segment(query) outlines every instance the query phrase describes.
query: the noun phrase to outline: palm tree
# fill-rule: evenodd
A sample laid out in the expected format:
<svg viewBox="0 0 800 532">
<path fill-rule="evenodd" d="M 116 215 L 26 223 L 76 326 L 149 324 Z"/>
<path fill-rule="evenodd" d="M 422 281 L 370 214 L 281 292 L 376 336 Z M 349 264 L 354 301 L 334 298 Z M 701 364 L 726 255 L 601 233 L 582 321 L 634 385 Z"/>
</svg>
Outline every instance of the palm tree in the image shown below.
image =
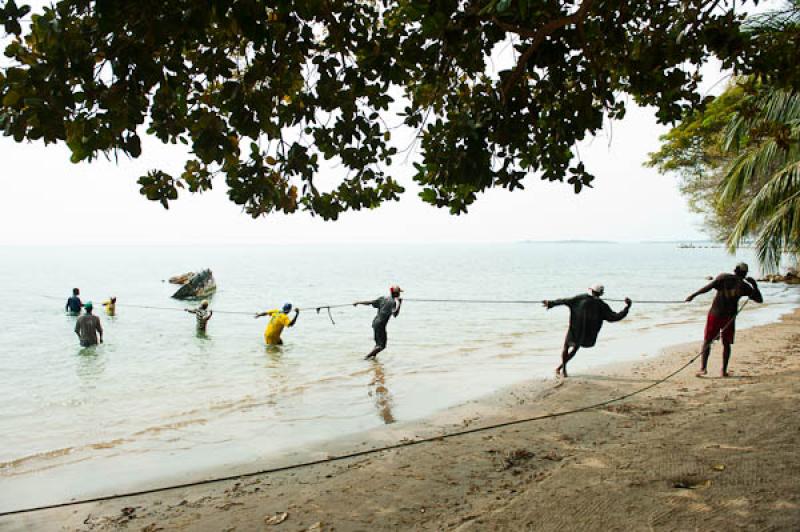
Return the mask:
<svg viewBox="0 0 800 532">
<path fill-rule="evenodd" d="M 732 252 L 746 239 L 755 238 L 759 261 L 767 269 L 778 269 L 783 253 L 797 254 L 800 249 L 800 92 L 766 88 L 752 98 L 752 104 L 732 118 L 725 135 L 725 149 L 738 153 L 722 181 L 720 201 L 722 205 L 734 205 L 756 183 L 757 191 L 745 205 L 727 241 Z"/>
<path fill-rule="evenodd" d="M 727 240 L 728 249 L 734 251 L 745 241 L 754 238 L 759 261 L 764 269 L 773 270 L 779 268 L 783 254 L 798 255 L 800 251 L 800 92 L 792 89 L 782 89 L 753 80 L 749 96 L 727 126 L 723 139 L 723 150 L 737 154 L 721 181 L 719 201 L 722 207 L 742 206 L 733 229 Z M 797 34 L 800 27 L 800 1 L 788 2 L 785 9 L 762 16 L 754 22 L 753 31 L 770 39 Z"/>
</svg>

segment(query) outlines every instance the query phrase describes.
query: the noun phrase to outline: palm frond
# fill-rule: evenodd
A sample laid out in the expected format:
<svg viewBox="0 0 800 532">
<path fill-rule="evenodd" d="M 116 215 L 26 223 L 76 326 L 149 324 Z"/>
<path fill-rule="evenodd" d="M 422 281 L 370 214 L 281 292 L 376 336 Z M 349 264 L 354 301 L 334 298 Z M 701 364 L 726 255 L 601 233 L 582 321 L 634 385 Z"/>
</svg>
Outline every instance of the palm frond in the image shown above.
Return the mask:
<svg viewBox="0 0 800 532">
<path fill-rule="evenodd" d="M 770 180 L 762 187 L 749 203 L 745 210 L 741 213 L 729 239 L 729 246 L 735 247 L 745 238 L 757 232 L 759 227 L 770 220 L 775 216 L 776 207 L 781 207 L 800 196 L 800 159 L 789 164 L 774 174 Z M 797 225 L 798 232 L 800 232 L 800 225 Z"/>
<path fill-rule="evenodd" d="M 765 176 L 770 174 L 776 166 L 785 164 L 787 153 L 779 147 L 777 141 L 773 138 L 769 138 L 756 145 L 746 149 L 734 160 L 730 169 L 720 185 L 720 198 L 723 203 L 732 203 L 739 199 L 753 182 L 757 176 Z"/>
</svg>

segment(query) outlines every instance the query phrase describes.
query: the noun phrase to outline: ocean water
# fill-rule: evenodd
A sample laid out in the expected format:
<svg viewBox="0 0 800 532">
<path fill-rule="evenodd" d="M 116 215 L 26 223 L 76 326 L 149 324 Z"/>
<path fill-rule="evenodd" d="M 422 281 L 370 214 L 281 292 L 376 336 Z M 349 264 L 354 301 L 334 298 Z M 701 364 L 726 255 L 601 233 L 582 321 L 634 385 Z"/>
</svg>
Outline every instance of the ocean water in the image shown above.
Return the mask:
<svg viewBox="0 0 800 532">
<path fill-rule="evenodd" d="M 604 325 L 597 348 L 582 350 L 570 365 L 572 375 L 590 374 L 597 365 L 655 355 L 666 345 L 702 339 L 703 320 L 713 294 L 699 297 L 693 304 L 664 305 L 636 304 L 637 299 L 680 300 L 741 259 L 756 264 L 748 250 L 733 258 L 720 248 L 682 249 L 673 244 L 515 244 L 456 245 L 339 245 L 255 247 L 0 247 L 0 280 L 6 304 L 0 307 L 0 375 L 0 511 L 206 477 L 210 472 L 260 467 L 280 453 L 391 424 L 413 421 L 524 380 L 550 377 L 558 363 L 569 311 L 563 307 L 546 311 L 539 305 L 404 303 L 400 316 L 389 323 L 389 346 L 374 363 L 362 359 L 373 346 L 371 324 L 375 310 L 368 307 L 334 309 L 332 322 L 326 312 L 303 311 L 295 328 L 285 330 L 283 348 L 266 348 L 262 342 L 266 320 L 249 315 L 291 302 L 300 307 L 346 303 L 383 296 L 391 283 L 401 284 L 407 298 L 531 300 L 573 296 L 595 282 L 604 282 L 608 299 L 632 298 L 635 303 L 626 321 Z M 193 316 L 180 311 L 188 305 L 169 298 L 175 287 L 163 281 L 173 274 L 212 267 L 219 287 L 211 308 L 248 314 L 214 314 L 205 337 L 196 335 Z M 64 303 L 74 285 L 81 288 L 82 299 L 98 303 L 113 294 L 118 297 L 117 317 L 101 316 L 105 329 L 105 344 L 82 350 L 73 331 L 75 318 L 63 314 Z M 765 305 L 750 304 L 736 323 L 739 328 L 770 322 L 800 302 L 797 288 L 762 283 Z"/>
</svg>

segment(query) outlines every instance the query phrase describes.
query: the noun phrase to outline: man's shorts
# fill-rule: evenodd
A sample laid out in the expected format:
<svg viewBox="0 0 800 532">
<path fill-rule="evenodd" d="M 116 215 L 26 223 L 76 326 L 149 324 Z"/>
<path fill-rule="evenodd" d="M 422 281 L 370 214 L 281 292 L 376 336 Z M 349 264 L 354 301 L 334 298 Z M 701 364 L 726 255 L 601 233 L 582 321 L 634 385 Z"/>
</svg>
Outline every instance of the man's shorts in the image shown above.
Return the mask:
<svg viewBox="0 0 800 532">
<path fill-rule="evenodd" d="M 735 317 L 727 316 L 715 316 L 709 312 L 706 323 L 704 339 L 707 343 L 717 339 L 720 335 L 721 330 L 721 339 L 723 344 L 729 345 L 734 343 L 735 331 Z"/>
<path fill-rule="evenodd" d="M 385 348 L 387 344 L 387 337 L 386 324 L 382 325 L 373 325 L 374 333 L 374 338 L 376 347 Z"/>
</svg>

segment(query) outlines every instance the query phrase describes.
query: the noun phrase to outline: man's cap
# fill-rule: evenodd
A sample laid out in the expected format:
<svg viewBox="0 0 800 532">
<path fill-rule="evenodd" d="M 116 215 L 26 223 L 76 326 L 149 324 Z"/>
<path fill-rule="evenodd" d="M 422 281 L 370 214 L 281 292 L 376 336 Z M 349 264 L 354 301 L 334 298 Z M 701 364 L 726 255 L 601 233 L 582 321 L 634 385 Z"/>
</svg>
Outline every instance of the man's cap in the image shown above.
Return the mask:
<svg viewBox="0 0 800 532">
<path fill-rule="evenodd" d="M 739 271 L 743 273 L 747 273 L 749 270 L 747 263 L 741 262 L 736 265 L 735 270 L 735 271 Z"/>
<path fill-rule="evenodd" d="M 88 301 L 84 303 L 84 308 L 88 309 L 92 309 L 93 307 L 93 303 L 90 301 Z"/>
<path fill-rule="evenodd" d="M 293 307 L 292 304 L 287 302 L 283 305 L 282 310 L 285 313 L 287 313 L 291 311 Z"/>
<path fill-rule="evenodd" d="M 400 285 L 394 285 L 390 286 L 390 293 L 399 293 L 404 291 L 398 286 Z"/>
<path fill-rule="evenodd" d="M 603 295 L 604 291 L 604 287 L 602 284 L 596 283 L 589 287 L 589 294 L 592 295 Z"/>
</svg>

